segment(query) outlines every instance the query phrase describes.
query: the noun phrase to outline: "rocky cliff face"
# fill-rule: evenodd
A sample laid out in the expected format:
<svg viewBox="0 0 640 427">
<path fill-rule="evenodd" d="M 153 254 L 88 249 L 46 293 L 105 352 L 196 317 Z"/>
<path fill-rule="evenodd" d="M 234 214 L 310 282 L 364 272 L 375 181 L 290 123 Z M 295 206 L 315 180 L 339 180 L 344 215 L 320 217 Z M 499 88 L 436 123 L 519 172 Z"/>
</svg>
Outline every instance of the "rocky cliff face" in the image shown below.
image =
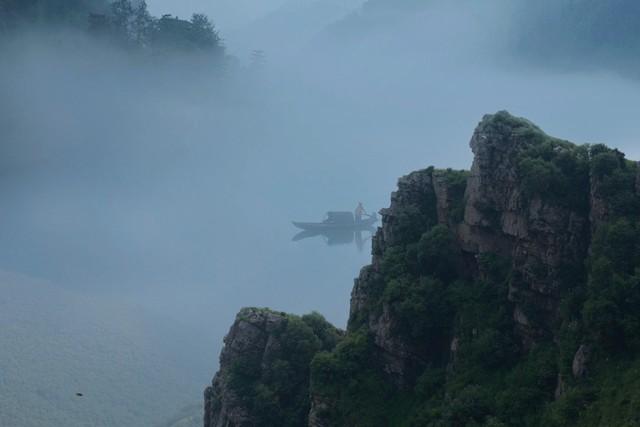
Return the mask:
<svg viewBox="0 0 640 427">
<path fill-rule="evenodd" d="M 503 113 L 485 117 L 473 134 L 470 145 L 475 157 L 463 193 L 452 188 L 450 173 L 430 169 L 414 173 L 399 180 L 398 191 L 392 195 L 390 208 L 382 210 L 383 225 L 375 240 L 372 265 L 364 269 L 356 282 L 352 295 L 351 318 L 356 320 L 372 300 L 369 289 L 380 289 L 382 256 L 391 248 L 417 240 L 435 224 L 446 225 L 455 234 L 459 252 L 459 273 L 462 277 L 479 276 L 481 272 L 477 260 L 484 254 L 496 254 L 511 260 L 512 277 L 509 283 L 509 299 L 513 302 L 512 317 L 524 345 L 530 347 L 539 338 L 549 333 L 556 318 L 561 289 L 572 285 L 562 276 L 569 270 L 584 277 L 582 264 L 587 255 L 589 240 L 589 215 L 584 202 L 568 206 L 565 201 L 528 193 L 523 187 L 520 172 L 523 154 L 540 143 L 541 130 L 525 120 L 517 120 Z M 415 378 L 414 367 L 429 357 L 424 354 L 434 349 L 416 347 L 394 332 L 394 319 L 384 303 L 380 312 L 366 314 L 368 327 L 383 355 L 385 370 L 400 387 L 407 384 L 407 378 Z M 464 216 L 456 221 L 451 208 L 456 205 L 464 206 Z M 557 156 L 571 149 L 559 143 L 554 149 Z M 414 231 L 412 236 L 402 229 L 403 225 Z"/>
<path fill-rule="evenodd" d="M 376 345 L 381 351 L 380 355 L 384 370 L 398 386 L 403 387 L 411 383 L 432 349 L 414 345 L 395 333 L 397 323 L 388 305 L 383 303 L 380 310 L 372 310 L 379 298 L 378 292 L 384 285 L 383 261 L 385 253 L 395 247 L 419 240 L 423 233 L 438 224 L 456 229 L 456 210 L 462 203 L 467 176 L 464 172 L 440 171 L 430 168 L 425 170 L 415 172 L 399 179 L 397 191 L 392 194 L 390 207 L 382 210 L 382 226 L 375 237 L 372 250 L 373 256 L 371 265 L 364 268 L 355 282 L 351 297 L 350 322 L 349 328 L 354 331 L 364 322 L 374 339 Z M 463 271 L 466 264 L 461 257 L 459 265 Z"/>
<path fill-rule="evenodd" d="M 553 409 L 553 399 L 576 398 L 572 393 L 589 376 L 598 345 L 634 347 L 635 333 L 627 330 L 638 309 L 626 302 L 636 298 L 634 268 L 640 265 L 640 230 L 635 231 L 640 211 L 640 166 L 624 159 L 623 154 L 603 146 L 581 147 L 548 136 L 531 123 L 503 112 L 483 118 L 470 140 L 474 158 L 470 172 L 429 168 L 400 178 L 389 208 L 382 210 L 382 225 L 372 243 L 372 264 L 363 268 L 353 287 L 347 334 L 332 352 L 316 354 L 312 364 L 309 413 L 297 423 L 318 427 L 348 425 L 388 425 L 408 415 L 394 415 L 393 399 L 401 395 L 423 403 L 415 405 L 412 425 L 461 425 L 503 420 L 501 425 L 522 425 L 525 414 L 541 418 L 543 404 Z M 267 425 L 227 387 L 229 365 L 243 353 L 255 354 L 261 370 L 269 366 L 269 349 L 279 341 L 268 331 L 278 329 L 282 316 L 253 313 L 251 321 L 237 320 L 226 340 L 220 370 L 207 394 L 207 426 Z M 610 253 L 617 245 L 624 245 L 634 262 L 618 262 Z M 609 278 L 616 273 L 625 284 L 615 297 L 607 287 Z M 472 401 L 486 406 L 473 409 L 465 422 L 458 413 Z M 521 394 L 524 407 L 516 414 L 509 412 Z M 504 382 L 496 391 L 483 391 L 489 377 L 494 385 Z"/>
<path fill-rule="evenodd" d="M 292 426 L 305 424 L 309 410 L 309 365 L 313 356 L 319 351 L 332 349 L 342 333 L 329 324 L 317 313 L 300 317 L 258 308 L 244 308 L 238 314 L 224 341 L 225 345 L 220 357 L 220 368 L 211 385 L 204 392 L 205 408 L 204 427 L 244 427 L 264 425 Z"/>
<path fill-rule="evenodd" d="M 508 116 L 504 122 L 488 116 L 476 130 L 471 141 L 474 160 L 467 189 L 465 217 L 458 234 L 459 240 L 465 251 L 478 255 L 489 252 L 496 253 L 511 259 L 513 275 L 509 288 L 509 299 L 514 302 L 513 317 L 520 331 L 522 339 L 530 345 L 541 335 L 548 333 L 556 316 L 561 288 L 573 286 L 562 275 L 569 269 L 579 275 L 583 275 L 581 264 L 586 257 L 589 240 L 588 224 L 589 220 L 584 200 L 569 205 L 564 199 L 549 196 L 548 192 L 528 194 L 522 183 L 522 155 L 540 143 L 537 137 L 542 132 L 531 123 L 511 121 Z M 570 156 L 569 151 L 575 148 L 558 143 L 553 149 L 555 156 Z M 540 319 L 531 319 L 527 312 L 536 311 Z"/>
<path fill-rule="evenodd" d="M 258 362 L 257 369 L 261 369 L 269 359 L 273 359 L 273 353 L 280 345 L 275 337 L 277 331 L 281 330 L 287 319 L 285 315 L 265 310 L 247 308 L 239 312 L 233 325 L 224 340 L 225 346 L 220 356 L 220 369 L 214 378 L 211 386 L 205 390 L 205 416 L 204 423 L 205 427 L 214 427 L 251 426 L 256 425 L 256 420 L 252 415 L 246 401 L 231 384 L 234 366 L 238 360 L 250 358 Z"/>
</svg>

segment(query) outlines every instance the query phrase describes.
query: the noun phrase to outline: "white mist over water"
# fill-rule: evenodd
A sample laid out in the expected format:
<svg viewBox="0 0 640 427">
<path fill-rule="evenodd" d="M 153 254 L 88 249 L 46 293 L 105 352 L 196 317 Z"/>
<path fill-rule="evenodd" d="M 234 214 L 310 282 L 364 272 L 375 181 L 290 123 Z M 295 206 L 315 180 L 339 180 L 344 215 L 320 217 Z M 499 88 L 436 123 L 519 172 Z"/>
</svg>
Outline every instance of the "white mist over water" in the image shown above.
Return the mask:
<svg viewBox="0 0 640 427">
<path fill-rule="evenodd" d="M 97 387 L 102 394 L 125 392 L 112 387 L 107 374 L 92 372 L 94 364 L 79 365 L 75 372 L 68 364 L 100 354 L 132 351 L 132 358 L 96 358 L 107 372 L 145 370 L 139 384 L 130 387 L 118 425 L 136 425 L 127 412 L 138 406 L 161 422 L 189 402 L 199 403 L 201 390 L 215 372 L 223 337 L 240 306 L 265 306 L 299 314 L 317 309 L 338 326 L 345 327 L 352 280 L 369 259 L 368 248 L 360 253 L 354 245 L 329 246 L 320 238 L 294 242 L 292 220 L 320 220 L 326 210 L 351 210 L 360 200 L 372 211 L 386 206 L 398 176 L 429 166 L 468 168 L 472 159 L 467 140 L 483 114 L 505 109 L 531 119 L 552 135 L 579 142 L 602 142 L 637 155 L 639 87 L 637 82 L 602 73 L 558 73 L 526 67 L 499 53 L 508 29 L 499 24 L 504 19 L 488 9 L 463 10 L 447 5 L 380 27 L 343 22 L 340 37 L 326 37 L 332 30 L 321 33 L 301 51 L 275 46 L 262 72 L 238 69 L 222 79 L 186 59 L 162 67 L 95 44 L 78 34 L 57 34 L 46 41 L 34 34 L 6 46 L 0 68 L 1 181 L 0 269 L 22 275 L 2 276 L 4 316 L 22 327 L 21 333 L 47 337 L 46 352 L 27 362 L 46 376 L 47 358 L 56 358 L 56 369 L 74 371 L 73 388 Z M 78 421 L 88 416 L 58 394 L 60 377 L 37 387 L 46 402 L 65 402 Z M 32 376 L 24 386 L 13 376 L 11 386 L 29 394 L 39 380 Z M 153 406 L 151 388 L 163 387 L 163 413 Z M 75 308 L 69 317 L 51 314 L 52 306 Z M 31 314 L 35 327 L 25 323 Z M 169 404 L 175 391 L 175 407 Z"/>
</svg>

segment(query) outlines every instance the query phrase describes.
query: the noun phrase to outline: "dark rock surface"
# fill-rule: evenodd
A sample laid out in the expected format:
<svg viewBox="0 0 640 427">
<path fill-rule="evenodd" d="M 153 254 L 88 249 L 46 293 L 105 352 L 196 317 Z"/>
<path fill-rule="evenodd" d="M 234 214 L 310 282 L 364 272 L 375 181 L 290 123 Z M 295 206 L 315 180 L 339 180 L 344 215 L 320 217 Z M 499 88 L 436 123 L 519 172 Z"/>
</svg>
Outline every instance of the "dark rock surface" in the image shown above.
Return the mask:
<svg viewBox="0 0 640 427">
<path fill-rule="evenodd" d="M 212 385 L 205 390 L 205 410 L 204 423 L 205 427 L 243 427 L 255 426 L 256 422 L 252 417 L 248 408 L 244 405 L 242 396 L 238 396 L 229 384 L 229 377 L 231 368 L 235 360 L 242 356 L 252 355 L 258 360 L 267 360 L 279 343 L 273 339 L 274 332 L 281 328 L 283 323 L 287 321 L 286 316 L 266 310 L 251 308 L 245 308 L 239 312 L 233 325 L 224 340 L 225 345 L 220 356 L 220 368 L 213 380 Z"/>
<path fill-rule="evenodd" d="M 589 363 L 591 358 L 592 350 L 591 346 L 583 344 L 579 348 L 574 357 L 572 364 L 572 372 L 574 377 L 578 379 L 586 377 L 588 373 Z"/>
</svg>

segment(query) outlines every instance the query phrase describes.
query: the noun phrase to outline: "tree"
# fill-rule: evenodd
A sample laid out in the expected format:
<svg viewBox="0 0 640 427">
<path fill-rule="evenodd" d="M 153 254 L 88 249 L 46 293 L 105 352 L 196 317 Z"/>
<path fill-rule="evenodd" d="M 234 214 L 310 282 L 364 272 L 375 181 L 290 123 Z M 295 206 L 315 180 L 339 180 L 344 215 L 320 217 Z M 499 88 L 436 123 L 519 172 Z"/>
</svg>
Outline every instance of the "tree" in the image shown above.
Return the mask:
<svg viewBox="0 0 640 427">
<path fill-rule="evenodd" d="M 149 47 L 154 29 L 154 20 L 148 11 L 146 0 L 143 0 L 134 11 L 132 26 L 133 39 L 138 47 L 145 48 Z"/>
<path fill-rule="evenodd" d="M 135 19 L 134 14 L 134 9 L 130 1 L 131 0 L 115 0 L 111 6 L 111 12 L 110 23 L 116 39 L 126 45 L 131 41 L 132 37 L 133 23 Z"/>
<path fill-rule="evenodd" d="M 213 24 L 205 14 L 194 14 L 191 19 L 191 30 L 194 47 L 201 50 L 209 50 L 216 51 L 218 54 L 221 49 L 221 40 Z"/>
</svg>

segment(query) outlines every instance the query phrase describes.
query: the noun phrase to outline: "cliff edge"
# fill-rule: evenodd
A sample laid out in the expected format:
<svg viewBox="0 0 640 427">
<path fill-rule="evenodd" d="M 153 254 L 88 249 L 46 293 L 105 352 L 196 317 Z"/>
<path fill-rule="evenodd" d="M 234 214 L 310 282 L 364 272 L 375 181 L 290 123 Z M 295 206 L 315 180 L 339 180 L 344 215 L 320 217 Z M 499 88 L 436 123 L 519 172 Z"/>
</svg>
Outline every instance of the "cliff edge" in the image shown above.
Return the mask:
<svg viewBox="0 0 640 427">
<path fill-rule="evenodd" d="M 319 352 L 332 350 L 343 333 L 326 322 L 317 312 L 300 317 L 267 309 L 244 308 L 238 314 L 233 325 L 224 340 L 225 345 L 220 357 L 220 368 L 213 380 L 212 385 L 205 390 L 205 427 L 244 427 L 265 425 L 282 426 L 294 426 L 305 425 L 310 407 L 309 394 L 309 372 L 311 359 Z"/>
</svg>

